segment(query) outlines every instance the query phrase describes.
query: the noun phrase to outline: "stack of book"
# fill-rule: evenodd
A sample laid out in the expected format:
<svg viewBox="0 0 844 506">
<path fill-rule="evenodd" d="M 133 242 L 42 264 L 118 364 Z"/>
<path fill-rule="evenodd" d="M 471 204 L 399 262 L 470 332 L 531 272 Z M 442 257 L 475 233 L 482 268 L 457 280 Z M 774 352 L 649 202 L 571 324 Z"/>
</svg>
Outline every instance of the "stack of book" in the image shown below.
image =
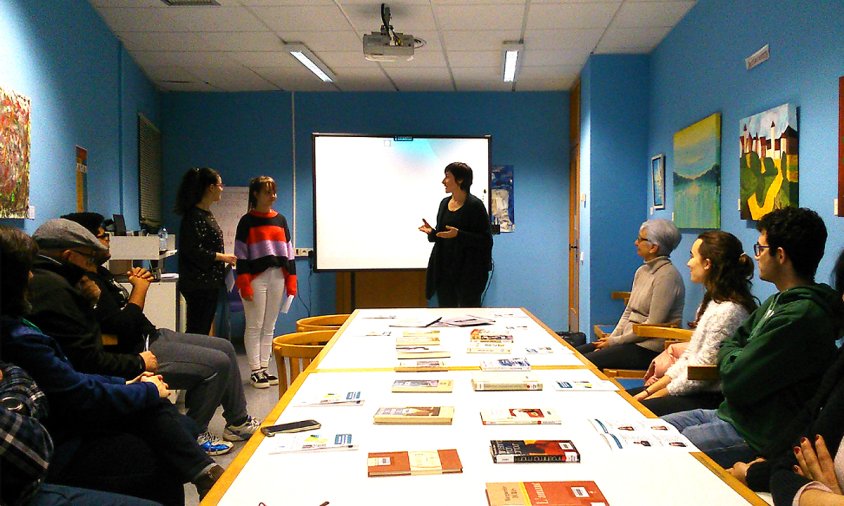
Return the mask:
<svg viewBox="0 0 844 506">
<path fill-rule="evenodd" d="M 543 389 L 543 384 L 537 377 L 530 373 L 509 373 L 484 372 L 473 375 L 472 379 L 472 386 L 475 391 L 521 391 L 523 390 L 536 391 Z"/>
<path fill-rule="evenodd" d="M 487 498 L 490 506 L 609 506 L 608 502 L 594 481 L 547 481 L 543 482 L 502 482 L 486 483 Z"/>
<path fill-rule="evenodd" d="M 444 474 L 453 473 L 462 473 L 463 467 L 456 449 L 413 451 L 375 452 L 367 454 L 368 477 L 387 476 Z"/>
<path fill-rule="evenodd" d="M 490 445 L 490 452 L 495 463 L 524 463 L 547 462 L 580 462 L 580 455 L 571 440 L 491 440 Z"/>
<path fill-rule="evenodd" d="M 422 407 L 412 406 L 406 407 L 383 407 L 378 409 L 374 416 L 374 423 L 379 424 L 432 424 L 449 425 L 452 423 L 454 412 L 454 407 L 450 406 L 426 406 Z"/>
<path fill-rule="evenodd" d="M 427 330 L 423 331 L 404 331 L 402 336 L 396 339 L 396 349 L 399 359 L 445 358 L 450 358 L 450 353 L 441 347 L 440 339 L 438 330 Z"/>
<path fill-rule="evenodd" d="M 481 361 L 480 366 L 483 371 L 526 371 L 531 369 L 530 363 L 524 358 L 501 358 L 503 359 Z"/>
<path fill-rule="evenodd" d="M 447 379 L 409 379 L 407 380 L 394 380 L 392 387 L 392 392 L 397 393 L 449 393 L 453 391 L 453 380 Z"/>
<path fill-rule="evenodd" d="M 560 418 L 556 415 L 556 411 L 540 408 L 505 408 L 503 409 L 491 409 L 481 410 L 480 414 L 483 425 L 529 425 L 550 424 L 559 425 L 561 422 Z"/>
</svg>

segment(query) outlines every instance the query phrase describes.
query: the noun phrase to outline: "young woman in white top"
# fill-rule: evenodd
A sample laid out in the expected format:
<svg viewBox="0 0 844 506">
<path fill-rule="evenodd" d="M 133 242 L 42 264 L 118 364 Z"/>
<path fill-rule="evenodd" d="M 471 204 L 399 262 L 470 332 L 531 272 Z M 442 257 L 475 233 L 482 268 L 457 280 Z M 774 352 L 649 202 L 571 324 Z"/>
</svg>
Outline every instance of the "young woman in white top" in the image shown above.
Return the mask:
<svg viewBox="0 0 844 506">
<path fill-rule="evenodd" d="M 756 307 L 756 302 L 750 291 L 754 263 L 743 251 L 741 242 L 732 234 L 721 231 L 708 231 L 699 235 L 691 249 L 691 257 L 687 264 L 690 270 L 690 278 L 693 283 L 703 284 L 706 290 L 697 317 L 697 325 L 686 350 L 658 381 L 644 388 L 629 391 L 645 406 L 659 416 L 694 409 L 716 409 L 723 399 L 718 381 L 688 380 L 688 365 L 711 365 L 716 363 L 718 350 L 722 341 L 731 335 Z"/>
</svg>

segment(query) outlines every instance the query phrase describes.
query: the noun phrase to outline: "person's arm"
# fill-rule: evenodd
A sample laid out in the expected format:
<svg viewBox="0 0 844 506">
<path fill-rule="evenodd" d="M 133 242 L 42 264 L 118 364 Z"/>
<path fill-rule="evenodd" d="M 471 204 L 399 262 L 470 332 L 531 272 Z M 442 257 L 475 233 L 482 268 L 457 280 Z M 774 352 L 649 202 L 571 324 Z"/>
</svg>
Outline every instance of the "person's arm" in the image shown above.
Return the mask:
<svg viewBox="0 0 844 506">
<path fill-rule="evenodd" d="M 467 222 L 469 226 L 459 230 L 456 239 L 462 243 L 464 248 L 476 249 L 484 251 L 491 247 L 492 243 L 492 237 L 489 217 L 483 204 L 479 199 L 475 198 L 466 201 L 470 204 Z"/>
<path fill-rule="evenodd" d="M 0 405 L 0 466 L 2 470 L 0 477 L 0 501 L 4 504 L 25 504 L 36 491 L 46 476 L 49 462 L 53 452 L 52 440 L 46 430 L 36 418 L 11 411 Z"/>
<path fill-rule="evenodd" d="M 132 378 L 141 373 L 145 368 L 144 360 L 137 354 L 117 353 L 106 352 L 103 348 L 100 328 L 92 311 L 87 306 L 87 302 L 66 283 L 53 283 L 51 278 L 45 275 L 36 274 L 29 285 L 32 296 L 33 311 L 29 318 L 46 333 L 59 342 L 64 352 L 79 370 L 93 373 Z"/>
<path fill-rule="evenodd" d="M 71 364 L 61 357 L 54 341 L 48 336 L 34 333 L 26 336 L 4 341 L 4 356 L 13 358 L 18 365 L 29 373 L 49 398 L 51 415 L 59 419 L 71 418 L 77 422 L 94 421 L 101 423 L 112 420 L 116 421 L 125 415 L 134 413 L 158 402 L 159 398 L 158 388 L 152 383 L 140 383 L 129 385 L 119 378 L 85 374 L 75 370 Z"/>
<path fill-rule="evenodd" d="M 235 284 L 241 296 L 244 300 L 251 301 L 253 297 L 254 293 L 251 282 L 254 277 L 252 273 L 251 256 L 249 252 L 248 239 L 250 229 L 249 220 L 249 214 L 242 216 L 239 221 L 236 230 L 234 248 L 234 253 L 237 258 L 236 267 L 237 275 L 235 279 Z"/>
<path fill-rule="evenodd" d="M 829 359 L 835 351 L 832 339 L 832 325 L 811 300 L 791 302 L 781 307 L 764 322 L 751 339 L 746 339 L 744 347 L 740 346 L 742 333 L 736 332 L 719 351 L 718 360 L 723 393 L 734 406 L 751 405 L 763 398 L 791 385 L 797 384 L 807 378 L 817 375 L 817 364 L 829 363 Z"/>
<path fill-rule="evenodd" d="M 285 290 L 288 296 L 290 295 L 297 296 L 298 286 L 296 271 L 295 253 L 291 239 L 291 234 L 286 220 L 287 219 L 280 215 L 285 236 L 287 239 L 285 250 L 287 252 L 286 265 L 282 266 L 285 282 Z"/>
<path fill-rule="evenodd" d="M 630 321 L 630 317 L 633 311 L 632 303 L 640 298 L 640 291 L 645 289 L 642 286 L 641 280 L 645 273 L 646 266 L 641 266 L 636 270 L 631 288 L 631 295 L 627 305 L 617 323 L 612 333 L 605 338 L 608 346 L 612 346 L 630 342 L 636 342 L 645 340 L 634 334 Z"/>
<path fill-rule="evenodd" d="M 151 283 L 154 279 L 152 274 L 145 269 L 138 267 L 133 267 L 128 273 L 128 281 L 133 286 L 129 297 L 128 303 L 137 306 L 142 311 L 145 305 L 145 299 Z"/>
</svg>

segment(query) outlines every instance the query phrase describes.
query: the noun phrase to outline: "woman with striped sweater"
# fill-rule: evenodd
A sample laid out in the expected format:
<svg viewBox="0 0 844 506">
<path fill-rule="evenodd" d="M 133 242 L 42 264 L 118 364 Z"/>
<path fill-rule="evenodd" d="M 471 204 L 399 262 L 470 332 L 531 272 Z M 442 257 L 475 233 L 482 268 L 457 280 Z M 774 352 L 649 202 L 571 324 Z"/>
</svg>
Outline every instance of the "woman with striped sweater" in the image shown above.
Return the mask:
<svg viewBox="0 0 844 506">
<path fill-rule="evenodd" d="M 240 219 L 236 230 L 235 247 L 237 277 L 236 283 L 243 301 L 246 327 L 244 341 L 248 361 L 252 372 L 250 377 L 253 387 L 264 388 L 278 384 L 278 378 L 267 372 L 275 326 L 285 290 L 290 297 L 297 293 L 295 256 L 288 225 L 284 216 L 271 208 L 277 197 L 275 180 L 267 176 L 260 176 L 250 180 L 249 193 L 249 212 Z"/>
</svg>

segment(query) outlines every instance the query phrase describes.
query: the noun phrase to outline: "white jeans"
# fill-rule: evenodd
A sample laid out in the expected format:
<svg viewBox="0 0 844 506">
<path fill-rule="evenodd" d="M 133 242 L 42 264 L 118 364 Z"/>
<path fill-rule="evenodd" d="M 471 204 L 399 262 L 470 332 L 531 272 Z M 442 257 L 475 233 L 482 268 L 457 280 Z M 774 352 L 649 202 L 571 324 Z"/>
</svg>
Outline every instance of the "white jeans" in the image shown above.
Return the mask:
<svg viewBox="0 0 844 506">
<path fill-rule="evenodd" d="M 279 267 L 267 270 L 252 279 L 253 297 L 252 301 L 243 300 L 245 319 L 245 329 L 244 342 L 248 363 L 253 371 L 267 367 L 270 359 L 272 340 L 274 336 L 275 326 L 281 306 L 285 287 L 283 270 Z"/>
</svg>

